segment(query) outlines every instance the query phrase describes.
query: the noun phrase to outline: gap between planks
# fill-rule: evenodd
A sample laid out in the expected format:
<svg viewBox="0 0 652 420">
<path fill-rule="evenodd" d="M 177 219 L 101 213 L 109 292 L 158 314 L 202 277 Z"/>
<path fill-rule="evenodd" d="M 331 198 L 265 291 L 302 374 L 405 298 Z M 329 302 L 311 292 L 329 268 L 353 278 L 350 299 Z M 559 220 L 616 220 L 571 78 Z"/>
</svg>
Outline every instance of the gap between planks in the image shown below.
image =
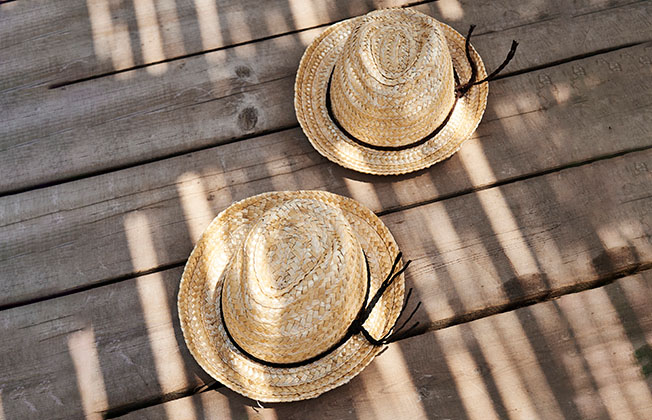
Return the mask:
<svg viewBox="0 0 652 420">
<path fill-rule="evenodd" d="M 592 284 L 614 274 L 634 271 L 650 261 L 649 233 L 639 225 L 647 214 L 644 202 L 622 202 L 646 195 L 650 173 L 643 167 L 652 156 L 649 152 L 640 152 L 579 167 L 459 198 L 449 203 L 437 203 L 387 215 L 383 219 L 406 254 L 413 259 L 406 281 L 417 290 L 417 299 L 423 301 L 423 310 L 417 314 L 418 320 L 434 326 L 452 317 L 541 296 L 579 283 Z M 24 393 L 37 410 L 51 412 L 56 406 L 39 384 L 46 379 L 67 404 L 53 412 L 68 417 L 79 409 L 74 368 L 67 352 L 68 339 L 60 333 L 84 328 L 85 338 L 94 333 L 104 379 L 97 379 L 89 389 L 106 384 L 111 404 L 93 403 L 92 409 L 98 411 L 193 389 L 202 382 L 200 372 L 183 346 L 174 311 L 180 267 L 158 274 L 152 274 L 97 290 L 67 296 L 44 305 L 17 308 L 5 313 L 0 325 L 7 337 L 6 346 L 23 346 L 23 351 L 0 363 L 6 394 Z M 501 211 L 493 205 L 490 221 L 482 207 L 500 196 L 508 197 L 517 215 L 517 231 L 502 223 L 492 226 L 496 216 L 508 221 L 511 211 Z M 531 263 L 513 258 L 513 251 L 523 248 L 536 259 Z M 7 398 L 5 408 L 13 414 L 27 409 L 19 402 Z M 161 377 L 161 366 L 167 372 L 188 372 L 182 377 Z M 614 182 L 602 183 L 609 176 Z"/>
<path fill-rule="evenodd" d="M 625 156 L 629 154 L 644 151 L 652 148 L 652 146 L 647 146 L 607 155 L 601 156 L 535 173 L 507 179 L 483 186 L 459 191 L 453 194 L 441 196 L 431 200 L 425 200 L 421 202 L 397 207 L 384 211 L 376 212 L 379 217 L 458 197 L 542 176 L 614 158 Z M 22 306 L 29 305 L 102 287 L 150 274 L 158 273 L 185 265 L 186 260 L 165 264 L 149 270 L 134 272 L 112 278 L 106 279 L 100 282 L 79 287 L 42 297 L 20 301 L 9 304 L 0 305 L 0 312 Z M 585 288 L 581 285 L 575 285 L 560 293 L 545 294 L 540 297 L 533 297 L 530 301 L 526 301 L 525 305 L 536 303 L 542 299 L 554 298 L 566 293 L 575 293 L 590 288 L 599 287 L 616 279 L 648 268 L 647 265 L 636 266 L 636 271 L 627 271 L 615 273 L 602 279 L 596 280 L 595 285 L 589 285 Z M 447 326 L 456 325 L 461 319 L 453 318 L 444 322 L 440 325 Z M 496 307 L 493 312 L 489 311 L 487 315 L 513 309 L 503 309 Z M 472 315 L 469 320 L 484 316 L 479 311 L 476 315 Z M 504 307 L 509 308 L 510 304 Z"/>
<path fill-rule="evenodd" d="M 64 177 L 55 181 L 35 185 L 22 188 L 10 189 L 4 191 L 0 191 L 0 198 L 10 196 L 76 181 L 82 179 L 94 177 L 151 163 L 167 160 L 188 154 L 213 149 L 222 146 L 254 138 L 298 128 L 298 124 L 288 125 L 269 130 L 265 130 L 248 135 L 241 136 L 228 140 L 223 140 L 216 144 L 212 144 L 186 149 L 182 151 L 166 154 L 150 159 L 145 159 L 134 163 L 114 166 L 93 172 L 91 171 L 81 174 L 68 177 Z M 556 66 L 637 46 L 652 41 L 652 39 L 648 41 L 624 44 L 615 47 L 598 50 L 590 53 L 582 54 L 570 57 L 512 72 L 507 72 L 495 78 L 495 80 L 500 80 L 529 73 Z M 587 160 L 552 169 L 557 170 L 577 165 L 591 162 L 591 160 Z M 600 159 L 612 157 L 620 155 L 619 153 L 597 158 Z M 622 152 L 627 153 L 634 151 L 643 150 L 637 148 Z M 548 172 L 541 172 L 537 174 L 544 174 Z M 287 76 L 288 77 L 295 77 L 295 75 Z"/>
<path fill-rule="evenodd" d="M 163 60 L 140 64 L 127 68 L 101 73 L 67 81 L 56 82 L 48 85 L 48 89 L 55 89 L 114 75 L 140 69 L 165 63 L 169 63 L 210 53 L 243 46 L 309 31 L 315 29 L 327 27 L 351 18 L 353 17 L 348 17 L 312 26 L 253 39 L 220 47 L 167 58 Z M 569 59 L 564 59 L 539 66 L 535 66 L 517 72 L 509 73 L 496 77 L 495 80 L 515 74 L 519 74 L 552 66 L 552 65 L 561 64 L 570 60 L 584 58 L 597 54 L 616 50 L 639 44 L 640 43 L 633 43 L 608 49 L 604 49 L 596 52 L 577 56 Z M 592 11 L 585 13 L 574 15 L 571 17 L 578 17 L 613 9 L 632 5 L 639 2 L 633 2 L 625 4 Z M 403 4 L 397 8 L 412 8 L 419 6 L 437 2 L 439 0 L 426 0 Z M 498 32 L 494 30 L 488 31 L 484 31 L 480 30 L 475 33 L 475 37 Z M 506 27 L 500 31 L 509 30 L 533 24 L 533 22 L 529 22 L 521 25 L 510 27 Z M 554 19 L 554 17 L 550 17 L 535 23 L 539 23 Z"/>
<path fill-rule="evenodd" d="M 28 193 L 1 201 L 7 224 L 2 230 L 8 246 L 5 250 L 7 287 L 16 289 L 4 303 L 27 300 L 128 274 L 182 261 L 189 252 L 188 228 L 198 229 L 197 221 L 185 222 L 179 188 L 185 189 L 186 181 L 179 182 L 181 176 L 189 171 L 196 177 L 193 182 L 203 188 L 206 194 L 197 197 L 209 207 L 206 216 L 211 218 L 231 202 L 270 189 L 292 189 L 298 186 L 308 189 L 324 189 L 353 197 L 377 212 L 452 195 L 459 191 L 482 188 L 511 178 L 522 177 L 563 165 L 650 145 L 645 129 L 651 121 L 640 104 L 647 102 L 648 81 L 637 59 L 646 48 L 635 47 L 627 52 L 557 67 L 548 73 L 510 79 L 510 83 L 498 82 L 494 88 L 494 103 L 478 132 L 481 138 L 471 141 L 451 159 L 421 174 L 393 179 L 355 176 L 319 158 L 298 129 L 193 155 L 167 163 L 149 165 L 34 193 Z M 176 242 L 159 244 L 162 261 L 133 267 L 133 258 L 126 249 L 125 233 L 114 229 L 134 212 L 148 219 L 155 235 Z M 577 85 L 571 97 L 563 96 L 565 103 L 536 84 L 542 80 L 557 84 L 561 89 L 569 82 Z M 624 71 L 614 73 L 603 62 L 619 63 Z M 514 92 L 525 99 L 518 108 L 510 98 Z M 88 247 L 99 250 L 100 256 L 87 255 L 79 259 Z M 577 71 L 585 72 L 588 86 L 582 89 L 582 79 L 577 80 Z M 42 279 L 39 284 L 26 284 L 21 278 Z M 39 239 L 37 250 L 29 246 L 35 233 Z M 22 218 L 30 219 L 27 229 L 19 229 Z M 64 212 L 67 217 L 57 217 L 57 212 Z M 532 132 L 542 133 L 532 139 Z"/>
<path fill-rule="evenodd" d="M 350 18 L 350 17 L 345 18 L 295 30 L 283 32 L 246 41 L 223 46 L 217 48 L 209 49 L 172 57 L 163 60 L 140 64 L 127 68 L 101 73 L 67 81 L 58 82 L 48 85 L 48 89 L 55 89 L 105 77 L 113 76 L 118 74 L 140 69 L 160 64 L 172 62 L 198 56 L 205 54 L 247 45 L 263 41 L 271 40 L 280 37 L 298 34 L 303 32 L 328 26 Z M 402 8 L 411 8 L 417 6 L 435 2 L 439 0 L 425 0 L 404 4 L 397 7 Z M 480 35 L 483 33 L 479 32 L 475 35 Z M 17 0 L 8 0 L 12 2 Z"/>
<path fill-rule="evenodd" d="M 138 162 L 112 166 L 101 170 L 85 172 L 81 174 L 68 177 L 63 177 L 54 181 L 28 186 L 23 188 L 9 189 L 5 191 L 0 191 L 0 198 L 8 196 L 12 196 L 36 190 L 43 190 L 55 186 L 69 183 L 84 179 L 100 176 L 115 172 L 153 163 L 167 160 L 193 153 L 210 150 L 223 146 L 252 139 L 258 137 L 279 133 L 298 128 L 298 124 L 288 125 L 269 130 L 266 130 L 228 140 L 222 140 L 217 144 L 210 144 L 172 153 L 166 154 L 149 159 L 144 159 Z"/>
<path fill-rule="evenodd" d="M 385 7 L 414 7 L 435 5 L 441 15 L 447 16 L 447 21 L 458 22 L 464 17 L 468 18 L 469 11 L 473 12 L 472 7 L 465 4 L 460 4 L 457 0 L 425 1 L 384 0 L 351 5 L 344 2 L 332 1 L 319 4 L 301 3 L 301 9 L 313 10 L 313 15 L 308 12 L 298 12 L 299 1 L 294 5 L 289 2 L 269 2 L 268 9 L 276 14 L 286 14 L 295 20 L 289 26 L 277 23 L 276 28 L 266 27 L 270 24 L 262 19 L 263 24 L 250 28 L 254 33 L 236 35 L 233 40 L 231 32 L 239 30 L 238 24 L 256 25 L 252 22 L 261 23 L 260 18 L 242 22 L 233 4 L 226 0 L 221 0 L 216 3 L 221 19 L 223 10 L 228 20 L 233 13 L 234 24 L 220 27 L 221 35 L 227 38 L 224 42 L 213 40 L 204 47 L 197 45 L 177 45 L 180 41 L 174 37 L 163 37 L 162 46 L 167 60 L 191 55 L 234 45 L 238 43 L 260 40 L 266 37 L 291 33 L 302 30 L 321 27 L 354 16 L 360 15 L 372 10 Z M 74 35 L 86 35 L 90 28 L 63 26 L 71 36 L 45 44 L 44 49 L 47 53 L 53 48 L 49 48 L 51 43 L 56 47 L 72 41 L 72 47 L 80 50 L 78 54 L 73 53 L 63 57 L 61 62 L 51 59 L 51 65 L 65 69 L 72 63 L 86 63 L 89 67 L 78 76 L 75 80 L 93 77 L 93 74 L 85 74 L 99 67 L 99 74 L 108 74 L 110 69 L 101 57 L 94 57 L 87 40 L 76 39 Z M 16 40 L 11 39 L 11 31 L 5 37 L 15 44 L 56 34 L 61 19 L 48 19 L 42 15 L 60 13 L 64 16 L 86 16 L 89 7 L 82 4 L 58 10 L 38 11 L 31 10 L 27 7 L 21 9 L 18 17 L 8 16 L 10 28 L 22 26 L 21 18 L 31 22 L 36 21 L 41 29 L 35 38 L 28 38 L 29 34 L 19 33 Z M 179 31 L 177 25 L 184 25 L 183 38 L 197 38 L 201 35 L 202 27 L 194 15 L 205 6 L 199 3 L 194 6 L 189 3 L 177 3 L 172 11 L 163 6 L 157 13 L 165 15 L 159 22 L 161 30 Z M 620 5 L 625 6 L 635 3 L 615 0 L 608 2 L 581 2 L 574 5 L 578 13 L 570 15 L 573 17 L 602 10 L 610 10 Z M 525 15 L 543 21 L 556 14 L 545 9 L 542 13 L 534 7 L 527 10 L 509 5 L 500 4 L 496 7 L 511 11 L 513 16 Z M 125 25 L 133 29 L 136 23 L 133 15 L 118 14 L 113 25 Z M 156 57 L 135 57 L 135 68 L 142 65 L 153 64 Z M 97 42 L 111 42 L 113 33 L 95 35 Z M 158 11 L 149 10 L 137 18 L 150 18 L 150 14 Z M 266 13 L 251 9 L 250 14 L 257 15 Z M 500 28 L 491 27 L 494 22 L 486 22 L 490 25 L 488 31 L 494 31 Z M 179 22 L 171 18 L 170 14 L 178 16 Z M 117 67 L 120 71 L 124 65 L 118 63 Z M 481 19 L 472 17 L 469 21 L 477 21 Z M 318 8 L 320 16 L 313 16 Z M 555 7 L 562 8 L 562 4 L 554 4 Z M 502 20 L 489 17 L 489 21 Z M 446 14 L 446 9 L 454 12 Z M 19 2 L 22 6 L 27 2 Z M 128 39 L 133 43 L 135 39 Z M 67 19 L 64 24 L 70 23 Z M 245 8 L 252 5 L 248 3 Z"/>
<path fill-rule="evenodd" d="M 219 119 L 219 129 L 214 130 L 214 134 L 208 137 L 204 132 L 197 138 L 187 142 L 181 147 L 165 132 L 160 133 L 156 129 L 154 133 L 159 140 L 156 145 L 150 144 L 140 146 L 139 136 L 146 136 L 147 132 L 134 131 L 123 139 L 124 144 L 117 143 L 114 147 L 99 143 L 97 137 L 105 138 L 116 135 L 116 131 L 123 131 L 125 124 L 114 117 L 112 110 L 116 105 L 112 94 L 104 99 L 97 98 L 98 92 L 93 93 L 93 89 L 84 88 L 73 92 L 77 95 L 88 96 L 88 100 L 93 100 L 98 110 L 91 115 L 74 107 L 70 108 L 69 115 L 65 114 L 54 116 L 53 112 L 59 107 L 50 101 L 35 102 L 35 106 L 40 107 L 42 112 L 50 115 L 53 120 L 38 124 L 43 114 L 30 114 L 31 106 L 24 106 L 25 118 L 36 119 L 32 125 L 20 122 L 7 132 L 8 137 L 14 137 L 12 148 L 21 149 L 11 153 L 12 158 L 6 158 L 7 169 L 17 164 L 16 171 L 6 170 L 6 174 L 13 174 L 13 181 L 7 180 L 2 187 L 2 191 L 22 192 L 29 191 L 31 186 L 48 186 L 57 185 L 60 180 L 75 180 L 90 175 L 106 172 L 106 168 L 127 168 L 155 158 L 158 154 L 164 158 L 177 153 L 182 153 L 214 146 L 221 142 L 232 142 L 236 139 L 252 135 L 251 129 L 243 130 L 233 126 L 230 115 Z M 584 34 L 587 38 L 581 44 L 577 42 L 569 44 L 560 52 L 550 46 L 558 43 L 553 39 L 545 39 L 544 32 L 559 36 L 560 26 L 567 25 L 566 20 L 574 16 L 561 15 L 552 20 L 545 17 L 555 13 L 559 7 L 552 5 L 539 8 L 529 12 L 521 11 L 524 16 L 520 20 L 531 21 L 532 30 L 528 36 L 526 31 L 519 30 L 512 35 L 522 41 L 529 40 L 529 50 L 522 48 L 515 61 L 509 65 L 519 68 L 528 68 L 558 59 L 558 55 L 571 56 L 583 51 L 599 51 L 617 44 L 621 46 L 627 42 L 640 41 L 649 38 L 641 27 L 645 23 L 645 19 L 634 19 L 628 22 L 632 29 L 626 32 L 616 31 L 600 38 L 591 33 Z M 279 129 L 297 125 L 295 118 L 289 115 L 287 107 L 271 104 L 257 98 L 257 93 L 248 94 L 254 101 L 253 105 L 259 108 L 259 124 L 255 128 L 257 134 L 274 132 Z M 81 153 L 88 158 L 71 161 L 59 152 L 53 153 L 54 161 L 50 159 L 46 162 L 38 156 L 50 155 L 48 144 L 57 139 L 49 137 L 72 130 L 73 125 L 54 123 L 65 115 L 65 119 L 72 118 L 76 122 L 74 130 L 67 138 L 66 149 L 68 155 Z M 620 16 L 610 16 L 604 14 L 591 18 L 592 22 L 574 22 L 579 25 L 575 39 L 581 35 L 581 27 L 593 23 L 592 27 L 599 27 Z M 182 85 L 176 89 L 185 92 L 181 87 L 189 84 L 189 89 L 207 88 L 206 82 L 202 82 L 195 86 L 196 82 L 190 82 L 183 77 L 183 72 L 168 75 Z M 490 51 L 496 50 L 503 40 L 489 36 L 486 41 L 481 36 L 477 40 L 483 48 Z M 262 64 L 248 59 L 239 64 L 253 66 L 256 74 L 262 78 L 268 77 L 269 69 L 259 68 Z M 496 12 L 491 8 L 485 10 L 481 7 L 480 10 L 469 9 L 467 18 L 472 20 L 480 14 L 493 16 Z M 169 100 L 171 109 L 178 101 L 169 89 L 165 89 L 162 97 L 157 100 Z M 114 83 L 103 83 L 99 90 L 110 93 L 118 87 Z M 286 52 L 293 57 L 290 61 L 298 60 L 299 48 L 295 46 Z M 293 76 L 295 68 L 286 64 L 282 72 L 288 78 Z M 187 64 L 197 71 L 203 67 L 197 65 L 200 60 L 187 60 L 183 64 Z M 23 165 L 11 162 L 27 161 L 34 165 L 34 170 L 21 169 Z M 138 112 L 132 113 L 125 111 L 121 118 L 140 118 Z M 136 82 L 152 88 L 141 75 L 135 74 Z M 644 4 L 631 11 L 630 16 L 635 12 L 640 15 L 648 7 Z M 157 123 L 151 120 L 157 117 L 151 116 L 133 124 Z M 85 129 L 88 131 L 82 147 L 78 133 Z M 120 109 L 131 109 L 135 106 L 127 99 Z M 487 66 L 492 67 L 494 56 L 490 54 L 486 56 Z M 187 105 L 196 105 L 192 100 L 193 94 L 179 102 L 191 101 Z M 437 15 L 432 4 L 423 9 Z M 123 152 L 128 143 L 133 144 L 128 155 Z M 288 82 L 281 87 L 291 96 Z M 191 130 L 188 124 L 178 124 L 180 129 Z M 220 107 L 230 107 L 234 104 L 219 102 Z M 154 99 L 146 97 L 138 101 L 139 104 Z M 88 118 L 92 118 L 94 124 L 88 127 L 86 122 Z M 206 107 L 196 109 L 200 113 L 206 113 Z M 236 102 L 244 99 L 244 95 L 237 95 Z M 259 86 L 248 81 L 246 86 Z M 274 92 L 275 102 L 280 92 Z M 219 108 L 216 103 L 209 108 Z M 260 45 L 268 49 L 274 46 Z M 271 57 L 277 57 L 279 53 L 273 53 Z M 507 38 L 513 37 L 508 34 L 502 34 Z M 95 145 L 97 153 L 91 151 Z M 307 32 L 310 38 L 315 34 Z M 532 52 L 542 50 L 542 54 Z M 43 138 L 43 133 L 51 134 Z M 27 98 L 20 96 L 22 102 Z M 220 85 L 226 81 L 220 79 Z M 50 95 L 50 99 L 58 98 Z M 207 54 L 213 58 L 214 54 Z M 25 92 L 29 99 L 29 92 Z M 49 166 L 53 169 L 44 169 Z M 16 119 L 22 114 L 17 114 Z M 35 126 L 40 127 L 35 131 Z"/>
<path fill-rule="evenodd" d="M 509 312 L 558 299 L 564 296 L 571 295 L 607 286 L 621 279 L 638 274 L 647 274 L 652 267 L 652 263 L 643 264 L 609 275 L 590 283 L 574 285 L 549 293 L 545 293 L 538 297 L 534 297 L 473 312 L 441 321 L 425 328 L 417 328 L 407 334 L 400 336 L 396 343 L 401 341 L 437 331 L 461 325 L 492 316 Z M 152 407 L 182 398 L 188 397 L 202 393 L 217 390 L 225 386 L 215 380 L 199 386 L 192 390 L 163 395 L 160 397 L 112 408 L 102 413 L 103 418 L 108 419 L 118 418 L 135 411 Z"/>
<path fill-rule="evenodd" d="M 575 419 L 608 418 L 649 419 L 652 411 L 652 382 L 649 377 L 652 364 L 652 348 L 648 332 L 652 322 L 649 304 L 651 271 L 619 279 L 617 283 L 510 312 L 422 335 L 391 346 L 350 383 L 312 400 L 260 405 L 227 389 L 203 393 L 125 414 L 124 420 L 167 418 L 173 420 L 190 417 L 199 420 L 214 418 L 296 419 L 300 418 L 331 419 L 381 418 L 385 419 L 408 418 L 418 420 L 435 418 L 477 419 L 518 418 L 570 418 Z M 113 417 L 116 411 L 106 411 L 103 415 Z"/>
</svg>

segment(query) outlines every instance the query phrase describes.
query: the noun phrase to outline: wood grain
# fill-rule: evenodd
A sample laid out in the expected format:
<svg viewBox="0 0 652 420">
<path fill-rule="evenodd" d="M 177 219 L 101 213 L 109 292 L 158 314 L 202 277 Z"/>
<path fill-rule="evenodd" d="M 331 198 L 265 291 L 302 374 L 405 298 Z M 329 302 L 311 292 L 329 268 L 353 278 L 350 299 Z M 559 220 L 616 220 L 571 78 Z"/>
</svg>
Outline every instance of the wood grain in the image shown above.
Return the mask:
<svg viewBox="0 0 652 420">
<path fill-rule="evenodd" d="M 13 91 L 0 95 L 0 106 L 3 110 L 3 122 L 0 126 L 0 193 L 20 190 L 158 159 L 296 125 L 292 99 L 294 74 L 306 45 L 323 30 L 322 28 L 201 55 L 52 90 L 40 86 L 28 91 Z M 502 19 L 505 10 L 519 9 L 521 2 L 515 2 L 506 9 L 496 8 L 494 2 L 468 9 L 466 17 L 476 22 L 494 22 L 482 27 L 489 32 L 474 37 L 474 44 L 482 54 L 489 69 L 495 68 L 503 59 L 511 39 L 518 39 L 522 44 L 508 71 L 518 71 L 597 51 L 652 39 L 652 4 L 641 2 L 605 11 L 571 16 L 569 11 L 549 2 L 538 2 L 537 19 L 529 12 L 518 13 L 509 19 Z M 440 14 L 436 4 L 419 6 L 420 10 Z M 538 82 L 545 91 L 549 82 L 545 78 Z M 464 32 L 467 28 L 464 22 L 459 29 Z M 646 51 L 640 59 L 650 59 Z M 613 63 L 615 72 L 619 63 Z"/>
<path fill-rule="evenodd" d="M 652 308 L 648 303 L 652 296 L 652 275 L 649 271 L 640 275 L 624 278 L 608 286 L 563 297 L 558 300 L 539 304 L 412 338 L 391 346 L 357 377 L 349 383 L 316 399 L 294 403 L 270 404 L 263 408 L 227 389 L 203 393 L 134 412 L 119 418 L 124 420 L 169 418 L 201 420 L 217 418 L 240 419 L 430 419 L 437 418 L 460 419 L 592 419 L 597 418 L 648 419 L 652 414 L 652 377 L 643 371 L 652 361 L 640 355 L 652 353 Z"/>
<path fill-rule="evenodd" d="M 384 7 L 405 6 L 415 1 L 398 0 L 347 1 L 343 0 L 270 0 L 261 8 L 256 0 L 201 0 L 183 1 L 163 0 L 138 4 L 115 2 L 107 0 L 67 1 L 52 2 L 38 1 L 20 1 L 2 6 L 3 24 L 0 28 L 0 91 L 41 87 L 150 64 L 268 37 L 328 24 Z M 528 5 L 509 0 L 501 0 L 488 7 L 466 0 L 442 0 L 429 5 L 421 5 L 420 9 L 434 12 L 449 23 L 463 23 L 462 29 L 474 22 L 483 22 L 483 31 L 496 31 L 506 27 L 530 23 L 570 11 L 561 0 Z M 584 14 L 629 4 L 632 0 L 583 0 L 573 3 L 572 14 Z M 24 54 L 26 44 L 30 49 L 30 54 Z"/>
<path fill-rule="evenodd" d="M 407 286 L 415 288 L 415 299 L 424 302 L 416 317 L 424 326 L 435 328 L 485 315 L 529 301 L 547 298 L 607 281 L 615 276 L 649 267 L 652 255 L 649 185 L 652 150 L 607 160 L 386 215 L 382 218 L 394 235 L 406 257 L 414 260 L 407 274 Z M 3 341 L 0 345 L 0 377 L 4 395 L 9 395 L 9 402 L 2 401 L 6 410 L 25 410 L 32 406 L 39 410 L 53 410 L 64 418 L 82 407 L 92 406 L 95 411 L 118 407 L 190 390 L 205 378 L 194 364 L 182 344 L 176 318 L 175 300 L 181 267 L 57 298 L 0 312 Z M 153 219 L 137 213 L 124 221 L 131 242 L 123 245 L 134 253 L 135 263 L 152 263 L 166 250 L 156 243 L 162 238 L 152 230 Z M 78 384 L 75 372 L 81 370 L 87 380 Z M 180 237 L 169 237 L 164 243 L 181 242 Z M 95 362 L 89 351 L 97 346 Z M 97 366 L 86 371 L 77 366 Z M 59 407 L 56 398 L 67 403 Z M 79 358 L 86 353 L 91 360 Z M 47 389 L 55 390 L 53 399 Z M 173 225 L 159 219 L 164 226 Z"/>
<path fill-rule="evenodd" d="M 465 30 L 469 22 L 481 24 L 474 43 L 492 69 L 513 37 L 522 43 L 511 70 L 524 73 L 492 83 L 489 108 L 476 136 L 453 158 L 429 170 L 403 177 L 369 177 L 341 169 L 317 155 L 297 127 L 291 102 L 293 74 L 304 47 L 323 29 L 303 30 L 375 8 L 382 2 L 274 1 L 263 6 L 249 0 L 30 2 L 20 0 L 0 5 L 0 194 L 78 178 L 83 179 L 0 198 L 0 306 L 23 305 L 0 311 L 0 418 L 97 418 L 155 404 L 127 418 L 463 418 L 609 418 L 652 418 L 652 290 L 651 103 L 652 24 L 649 1 L 591 0 L 524 3 L 508 0 L 479 4 L 463 0 L 444 0 L 416 6 Z M 162 398 L 175 398 L 210 380 L 187 353 L 176 317 L 176 295 L 183 262 L 208 221 L 233 201 L 271 189 L 323 189 L 353 197 L 381 214 L 407 257 L 415 261 L 405 277 L 424 305 L 417 315 L 423 334 L 394 344 L 350 384 L 311 401 L 262 409 L 225 389 L 159 404 Z M 48 85 L 140 66 L 144 67 L 51 90 Z"/>
<path fill-rule="evenodd" d="M 212 218 L 233 201 L 270 190 L 323 189 L 353 197 L 377 212 L 384 212 L 452 196 L 594 159 L 650 145 L 649 133 L 652 128 L 649 98 L 652 93 L 649 65 L 643 64 L 651 45 L 646 44 L 498 81 L 493 84 L 489 108 L 474 140 L 469 142 L 451 159 L 428 170 L 407 177 L 370 177 L 345 170 L 319 157 L 298 129 L 247 140 L 120 171 L 0 199 L 1 238 L 0 257 L 4 290 L 0 303 L 5 305 L 43 297 L 184 261 L 201 232 Z M 611 185 L 582 200 L 607 203 L 606 214 L 618 214 L 618 205 L 605 195 L 606 191 L 623 189 L 629 200 L 638 198 L 647 188 L 636 179 L 647 175 L 644 153 L 641 168 L 613 176 L 607 172 L 598 172 L 592 182 L 585 182 L 581 197 L 604 183 Z M 156 257 L 143 259 L 138 249 L 130 249 L 127 221 L 136 216 L 143 218 L 152 235 Z M 576 203 L 580 198 L 569 196 L 567 205 L 579 208 L 580 214 L 592 220 L 599 212 Z M 547 209 L 556 202 L 555 196 L 543 192 L 542 205 Z M 527 204 L 527 196 L 512 197 L 522 206 Z M 640 221 L 649 220 L 649 213 L 636 214 Z M 553 217 L 557 224 L 565 220 L 562 213 Z M 589 243 L 597 247 L 600 241 L 593 235 Z M 628 232 L 625 237 L 633 239 L 635 234 Z"/>
<path fill-rule="evenodd" d="M 273 0 L 265 2 L 265 7 L 258 7 L 260 2 L 253 0 L 201 0 L 183 1 L 165 0 L 135 3 L 104 0 L 81 1 L 21 1 L 3 7 L 3 24 L 0 28 L 0 90 L 28 89 L 37 86 L 51 85 L 140 66 L 215 49 L 321 25 L 365 13 L 376 8 L 406 5 L 406 0 L 375 0 L 367 2 L 350 2 L 342 0 Z M 30 55 L 24 54 L 26 44 L 30 49 Z"/>
<path fill-rule="evenodd" d="M 649 380 L 641 376 L 648 361 L 642 356 L 652 343 L 651 275 L 648 271 L 605 287 L 567 296 L 559 299 L 408 339 L 392 345 L 352 383 L 314 400 L 293 404 L 272 406 L 280 418 L 303 418 L 307 413 L 322 414 L 326 418 L 377 418 L 384 413 L 425 419 L 429 413 L 455 418 L 532 418 L 533 409 L 542 418 L 594 418 L 619 413 L 630 419 L 643 417 L 650 409 Z M 3 338 L 0 365 L 0 395 L 5 418 L 42 418 L 57 419 L 92 418 L 105 410 L 114 412 L 188 391 L 209 379 L 188 353 L 178 326 L 175 302 L 180 268 L 27 306 L 0 312 L 0 328 Z M 225 389 L 137 412 L 128 418 L 223 418 L 229 413 L 234 419 L 247 418 L 252 403 Z M 431 282 L 422 288 L 439 287 Z M 491 287 L 490 280 L 479 286 Z"/>
</svg>

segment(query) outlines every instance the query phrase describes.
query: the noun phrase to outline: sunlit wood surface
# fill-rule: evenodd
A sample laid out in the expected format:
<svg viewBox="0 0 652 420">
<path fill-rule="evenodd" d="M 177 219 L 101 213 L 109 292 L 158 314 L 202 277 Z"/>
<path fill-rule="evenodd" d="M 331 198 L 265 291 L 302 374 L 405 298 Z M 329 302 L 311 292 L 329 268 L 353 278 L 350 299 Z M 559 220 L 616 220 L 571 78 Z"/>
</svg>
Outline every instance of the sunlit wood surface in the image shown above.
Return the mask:
<svg viewBox="0 0 652 420">
<path fill-rule="evenodd" d="M 652 2 L 625 0 L 526 1 L 280 0 L 94 0 L 76 1 L 10 0 L 0 4 L 0 419 L 224 419 L 651 419 L 652 410 Z M 220 386 L 202 392 L 203 384 L 211 381 L 186 350 L 176 315 L 176 297 L 181 271 L 196 239 L 214 216 L 234 201 L 268 190 L 321 189 L 356 198 L 381 216 L 412 263 L 405 279 L 424 306 L 417 316 L 422 328 L 390 347 L 350 383 L 313 400 L 287 404 L 258 404 Z M 409 176 L 373 177 L 346 170 L 322 158 L 310 145 L 295 120 L 292 83 L 304 48 L 329 24 L 385 6 L 410 7 L 445 21 L 462 33 L 476 23 L 473 42 L 490 71 L 502 61 L 512 39 L 520 41 L 518 53 L 499 81 L 491 82 L 488 109 L 474 137 L 451 159 Z"/>
</svg>

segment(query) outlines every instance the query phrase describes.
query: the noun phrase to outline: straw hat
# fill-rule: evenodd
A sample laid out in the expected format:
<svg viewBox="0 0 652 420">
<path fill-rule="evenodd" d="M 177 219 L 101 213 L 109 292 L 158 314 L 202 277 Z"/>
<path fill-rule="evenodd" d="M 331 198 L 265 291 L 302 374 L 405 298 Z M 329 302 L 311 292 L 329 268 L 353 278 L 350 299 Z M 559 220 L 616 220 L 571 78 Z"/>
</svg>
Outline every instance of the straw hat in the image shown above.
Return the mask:
<svg viewBox="0 0 652 420">
<path fill-rule="evenodd" d="M 486 78 L 485 66 L 472 45 L 467 56 L 465 38 L 450 27 L 424 14 L 408 9 L 384 9 L 338 23 L 325 30 L 306 50 L 300 63 L 295 84 L 295 109 L 299 123 L 311 143 L 323 156 L 345 167 L 366 173 L 384 175 L 407 173 L 428 167 L 452 155 L 477 128 L 486 107 L 488 89 L 487 82 L 471 86 L 461 96 L 455 88 L 472 79 L 479 80 Z"/>
<path fill-rule="evenodd" d="M 372 361 L 386 343 L 402 310 L 404 283 L 402 273 L 407 266 L 401 263 L 398 247 L 388 229 L 374 213 L 352 199 L 321 191 L 269 192 L 251 197 L 232 205 L 218 215 L 203 234 L 189 258 L 181 279 L 178 303 L 180 322 L 186 344 L 197 361 L 207 373 L 236 392 L 257 400 L 269 402 L 291 401 L 315 397 L 350 380 Z"/>
</svg>

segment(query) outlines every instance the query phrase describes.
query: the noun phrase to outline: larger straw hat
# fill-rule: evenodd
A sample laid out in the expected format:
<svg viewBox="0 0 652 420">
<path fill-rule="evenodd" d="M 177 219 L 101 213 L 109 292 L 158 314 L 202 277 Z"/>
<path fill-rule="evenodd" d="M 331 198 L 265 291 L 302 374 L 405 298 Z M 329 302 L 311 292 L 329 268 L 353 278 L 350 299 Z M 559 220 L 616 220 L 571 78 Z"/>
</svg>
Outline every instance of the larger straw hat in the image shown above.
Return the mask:
<svg viewBox="0 0 652 420">
<path fill-rule="evenodd" d="M 460 95 L 459 86 L 472 79 L 479 80 L 486 78 L 485 67 L 479 55 L 470 45 L 467 53 L 465 38 L 450 27 L 424 14 L 407 9 L 384 9 L 338 23 L 325 30 L 306 50 L 300 63 L 295 84 L 295 109 L 299 123 L 311 143 L 323 156 L 345 167 L 366 173 L 383 175 L 407 173 L 425 168 L 452 155 L 478 126 L 486 107 L 488 91 L 487 82 L 470 86 Z"/>
<path fill-rule="evenodd" d="M 236 392 L 257 400 L 269 402 L 290 401 L 311 398 L 347 382 L 371 362 L 394 331 L 394 325 L 401 313 L 404 294 L 403 266 L 397 245 L 388 229 L 373 212 L 351 199 L 322 191 L 267 192 L 235 203 L 219 214 L 206 229 L 189 258 L 181 279 L 178 303 L 180 322 L 186 344 L 197 361 L 207 373 Z"/>
</svg>

